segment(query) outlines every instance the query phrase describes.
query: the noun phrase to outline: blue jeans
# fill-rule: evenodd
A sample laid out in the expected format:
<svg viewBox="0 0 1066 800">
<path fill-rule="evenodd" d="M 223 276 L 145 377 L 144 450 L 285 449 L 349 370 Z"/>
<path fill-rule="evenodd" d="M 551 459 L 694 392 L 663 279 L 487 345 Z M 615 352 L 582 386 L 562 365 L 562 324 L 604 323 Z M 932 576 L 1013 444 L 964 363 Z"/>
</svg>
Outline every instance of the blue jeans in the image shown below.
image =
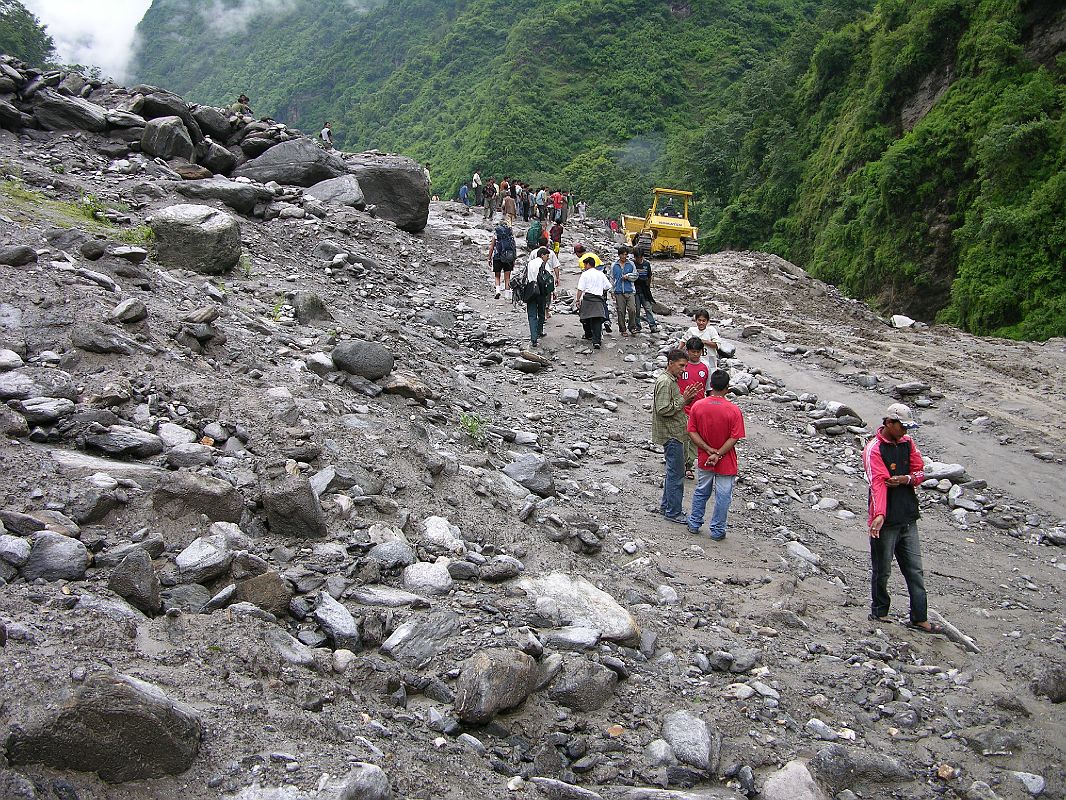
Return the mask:
<svg viewBox="0 0 1066 800">
<path fill-rule="evenodd" d="M 707 502 L 713 494 L 714 502 L 710 525 L 711 539 L 720 540 L 725 538 L 727 517 L 736 480 L 736 475 L 720 475 L 710 470 L 700 468 L 698 472 L 697 482 L 693 497 L 691 511 L 687 522 L 691 529 L 698 530 L 703 522 Z"/>
<path fill-rule="evenodd" d="M 535 345 L 540 338 L 544 335 L 544 328 L 548 298 L 539 297 L 526 303 L 527 307 L 527 317 L 529 326 L 531 342 Z"/>
<path fill-rule="evenodd" d="M 872 596 L 871 613 L 878 618 L 888 616 L 890 605 L 888 586 L 894 556 L 906 583 L 910 600 L 910 619 L 912 623 L 927 622 L 927 599 L 917 523 L 911 522 L 903 525 L 884 526 L 878 538 L 870 538 L 872 567 L 871 580 L 871 592 Z"/>
<path fill-rule="evenodd" d="M 639 315 L 642 310 L 646 321 L 649 326 L 653 330 L 658 327 L 653 312 L 653 301 L 645 296 L 638 293 L 636 298 L 638 318 L 638 326 L 639 324 Z"/>
<path fill-rule="evenodd" d="M 684 446 L 681 441 L 672 438 L 665 441 L 664 448 L 666 468 L 661 506 L 661 512 L 668 517 L 683 515 L 683 502 L 685 463 Z"/>
</svg>

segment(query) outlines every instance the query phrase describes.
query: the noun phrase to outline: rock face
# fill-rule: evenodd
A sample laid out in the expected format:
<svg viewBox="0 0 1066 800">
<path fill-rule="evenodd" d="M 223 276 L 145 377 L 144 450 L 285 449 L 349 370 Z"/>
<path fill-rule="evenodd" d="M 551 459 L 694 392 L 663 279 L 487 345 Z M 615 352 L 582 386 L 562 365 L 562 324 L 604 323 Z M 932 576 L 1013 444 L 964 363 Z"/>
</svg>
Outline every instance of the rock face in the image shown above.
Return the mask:
<svg viewBox="0 0 1066 800">
<path fill-rule="evenodd" d="M 199 751 L 202 724 L 196 710 L 171 699 L 154 685 L 110 670 L 91 673 L 68 701 L 59 704 L 57 710 L 44 711 L 24 725 L 14 727 L 6 742 L 7 759 L 13 764 L 43 763 L 53 768 L 97 772 L 104 781 L 115 783 L 179 774 L 189 768 Z"/>
<path fill-rule="evenodd" d="M 141 140 L 141 146 L 143 151 L 151 155 L 160 157 L 167 160 L 175 158 L 180 158 L 191 162 L 194 157 L 194 148 L 192 140 L 181 118 L 176 116 L 167 116 L 154 119 L 147 122 Z"/>
<path fill-rule="evenodd" d="M 357 177 L 350 175 L 345 175 L 317 183 L 306 190 L 304 194 L 315 198 L 323 202 L 353 207 L 359 210 L 363 210 L 367 204 Z"/>
<path fill-rule="evenodd" d="M 348 170 L 343 160 L 337 155 L 322 148 L 309 138 L 298 138 L 273 146 L 264 153 L 240 166 L 234 172 L 235 177 L 245 177 L 264 183 L 272 181 L 286 185 L 310 187 L 323 181 L 345 175 Z"/>
<path fill-rule="evenodd" d="M 237 265 L 241 255 L 240 229 L 236 220 L 228 214 L 207 206 L 187 204 L 180 204 L 160 210 L 151 218 L 150 226 L 156 238 L 156 254 L 159 261 L 169 268 L 189 269 L 203 274 L 214 275 L 225 273 Z"/>
<path fill-rule="evenodd" d="M 273 198 L 273 194 L 270 190 L 255 184 L 232 181 L 223 177 L 214 177 L 210 178 L 167 183 L 166 185 L 186 197 L 197 200 L 218 200 L 239 213 L 250 214 L 258 203 L 267 202 Z"/>
<path fill-rule="evenodd" d="M 378 216 L 393 222 L 402 230 L 418 234 L 425 229 L 428 220 L 429 206 L 429 196 L 423 171 L 418 163 L 406 157 L 363 154 L 348 158 L 348 169 L 356 176 L 367 203 L 374 204 Z"/>
<path fill-rule="evenodd" d="M 352 340 L 339 343 L 332 351 L 331 356 L 338 369 L 373 380 L 377 380 L 389 374 L 394 367 L 395 359 L 389 350 L 376 342 L 360 340 Z"/>
<path fill-rule="evenodd" d="M 43 89 L 35 95 L 34 116 L 41 127 L 51 130 L 61 130 L 82 129 L 97 132 L 105 131 L 108 126 L 105 108 L 80 98 L 68 97 L 50 89 Z"/>
<path fill-rule="evenodd" d="M 608 594 L 599 589 L 583 578 L 570 576 L 560 573 L 555 573 L 537 578 L 522 578 L 517 584 L 534 599 L 545 598 L 553 602 L 564 624 L 585 626 L 598 630 L 602 638 L 619 642 L 632 641 L 639 638 L 640 630 L 634 618 Z"/>
<path fill-rule="evenodd" d="M 500 712 L 521 705 L 534 689 L 537 673 L 536 662 L 529 656 L 516 649 L 489 649 L 478 653 L 463 662 L 455 693 L 455 711 L 459 718 L 471 724 L 484 724 L 489 722 Z"/>
</svg>

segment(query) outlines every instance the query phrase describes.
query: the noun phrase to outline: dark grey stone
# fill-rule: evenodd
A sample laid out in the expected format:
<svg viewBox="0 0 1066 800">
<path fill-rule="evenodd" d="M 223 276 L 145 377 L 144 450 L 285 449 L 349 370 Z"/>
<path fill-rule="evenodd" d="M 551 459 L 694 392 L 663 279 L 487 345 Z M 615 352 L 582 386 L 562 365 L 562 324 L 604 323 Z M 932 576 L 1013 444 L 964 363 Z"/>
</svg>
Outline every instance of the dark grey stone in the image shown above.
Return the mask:
<svg viewBox="0 0 1066 800">
<path fill-rule="evenodd" d="M 331 356 L 338 369 L 371 380 L 377 380 L 391 373 L 395 363 L 394 357 L 386 347 L 375 342 L 360 340 L 352 340 L 339 343 L 332 351 Z"/>
<path fill-rule="evenodd" d="M 231 132 L 228 114 L 217 108 L 208 106 L 198 106 L 192 111 L 192 115 L 202 132 L 214 138 L 220 142 L 226 142 Z"/>
<path fill-rule="evenodd" d="M 35 94 L 33 114 L 40 126 L 48 130 L 65 130 L 80 129 L 96 132 L 104 132 L 108 127 L 105 108 L 80 98 L 66 97 L 50 89 L 42 89 Z"/>
<path fill-rule="evenodd" d="M 515 648 L 485 649 L 467 659 L 462 663 L 455 694 L 455 712 L 462 721 L 477 725 L 489 723 L 499 712 L 516 707 L 525 701 L 536 685 L 537 673 L 536 662 L 529 656 Z"/>
<path fill-rule="evenodd" d="M 461 627 L 459 615 L 450 611 L 442 611 L 411 619 L 399 626 L 385 641 L 381 646 L 382 651 L 404 665 L 417 669 L 421 669 L 440 653 L 450 639 L 459 634 Z"/>
<path fill-rule="evenodd" d="M 378 155 L 369 153 L 348 158 L 348 170 L 357 177 L 366 203 L 375 205 L 375 213 L 382 218 L 392 221 L 402 230 L 413 233 L 418 233 L 425 229 L 428 219 L 430 198 L 422 167 L 412 159 L 401 156 Z"/>
<path fill-rule="evenodd" d="M 90 674 L 69 698 L 58 698 L 22 725 L 14 725 L 6 741 L 7 758 L 13 764 L 42 763 L 54 768 L 98 773 L 105 782 L 114 783 L 180 774 L 190 767 L 199 750 L 201 731 L 200 714 L 187 705 L 174 701 L 155 685 L 109 670 L 102 670 Z"/>
<path fill-rule="evenodd" d="M 505 466 L 503 472 L 528 490 L 541 497 L 554 496 L 557 492 L 554 484 L 552 464 L 542 456 L 534 454 L 528 454 Z"/>
<path fill-rule="evenodd" d="M 132 605 L 153 617 L 159 610 L 161 602 L 160 592 L 161 588 L 159 579 L 152 564 L 151 558 L 144 549 L 134 549 L 115 567 L 108 581 L 109 588 Z"/>
<path fill-rule="evenodd" d="M 839 744 L 830 744 L 819 751 L 810 761 L 807 766 L 815 780 L 832 793 L 836 793 L 848 788 L 862 784 L 881 784 L 908 781 L 913 777 L 898 761 L 886 755 L 871 751 L 853 750 Z"/>
<path fill-rule="evenodd" d="M 618 675 L 612 670 L 600 664 L 584 658 L 567 658 L 561 670 L 549 688 L 548 694 L 553 701 L 577 711 L 591 711 L 599 709 L 612 697 L 618 681 Z"/>
<path fill-rule="evenodd" d="M 192 139 L 182 119 L 176 116 L 166 116 L 149 120 L 145 126 L 141 141 L 141 147 L 144 152 L 167 160 L 178 158 L 193 162 L 195 152 Z"/>
<path fill-rule="evenodd" d="M 159 453 L 163 451 L 163 445 L 158 436 L 128 425 L 110 425 L 105 432 L 96 433 L 85 438 L 87 446 L 102 451 L 110 456 L 119 458 L 126 457 L 146 458 Z"/>
<path fill-rule="evenodd" d="M 294 294 L 292 303 L 297 321 L 302 324 L 307 324 L 320 321 L 331 321 L 332 317 L 322 299 L 315 293 L 308 291 L 301 291 Z"/>
<path fill-rule="evenodd" d="M 38 258 L 36 251 L 31 247 L 24 245 L 12 245 L 0 247 L 0 264 L 17 267 L 23 266 L 37 262 Z"/>
<path fill-rule="evenodd" d="M 40 578 L 48 581 L 61 580 L 79 580 L 83 578 L 90 559 L 88 551 L 84 545 L 76 539 L 49 532 L 40 532 L 34 537 L 29 557 L 21 569 L 21 573 L 24 578 L 31 581 Z"/>
<path fill-rule="evenodd" d="M 180 471 L 165 475 L 156 489 L 153 498 L 154 506 L 174 519 L 185 515 L 203 513 L 213 521 L 236 523 L 240 521 L 244 508 L 244 502 L 239 492 L 227 481 L 196 473 Z"/>
<path fill-rule="evenodd" d="M 274 196 L 270 190 L 258 185 L 235 182 L 223 177 L 214 177 L 200 180 L 165 182 L 165 186 L 191 199 L 202 200 L 218 200 L 241 214 L 251 214 L 257 203 L 269 201 Z"/>
<path fill-rule="evenodd" d="M 295 476 L 288 476 L 263 487 L 262 498 L 271 532 L 276 535 L 303 538 L 317 538 L 325 536 L 328 532 L 324 512 L 318 499 L 306 478 Z"/>
<path fill-rule="evenodd" d="M 275 181 L 281 184 L 310 187 L 322 181 L 341 176 L 348 172 L 345 162 L 337 155 L 322 148 L 309 138 L 301 137 L 275 145 L 262 154 L 243 164 L 234 171 L 234 176 L 245 177 L 264 183 Z"/>
<path fill-rule="evenodd" d="M 323 202 L 354 207 L 358 210 L 363 210 L 367 204 L 357 178 L 354 175 L 345 175 L 320 182 L 306 189 L 304 194 L 315 198 Z"/>
</svg>

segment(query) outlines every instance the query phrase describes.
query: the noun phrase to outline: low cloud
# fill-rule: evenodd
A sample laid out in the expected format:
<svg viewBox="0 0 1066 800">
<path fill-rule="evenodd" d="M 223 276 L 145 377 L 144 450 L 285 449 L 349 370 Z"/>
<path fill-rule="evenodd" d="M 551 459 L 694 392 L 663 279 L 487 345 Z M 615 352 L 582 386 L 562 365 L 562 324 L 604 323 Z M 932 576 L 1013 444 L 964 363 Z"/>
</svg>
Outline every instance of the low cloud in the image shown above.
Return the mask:
<svg viewBox="0 0 1066 800">
<path fill-rule="evenodd" d="M 134 47 L 135 28 L 150 5 L 152 0 L 108 0 L 104 3 L 81 0 L 22 0 L 27 8 L 39 18 L 55 41 L 58 60 L 64 63 L 74 63 L 98 67 L 105 76 L 120 81 L 127 79 L 129 63 Z"/>
</svg>

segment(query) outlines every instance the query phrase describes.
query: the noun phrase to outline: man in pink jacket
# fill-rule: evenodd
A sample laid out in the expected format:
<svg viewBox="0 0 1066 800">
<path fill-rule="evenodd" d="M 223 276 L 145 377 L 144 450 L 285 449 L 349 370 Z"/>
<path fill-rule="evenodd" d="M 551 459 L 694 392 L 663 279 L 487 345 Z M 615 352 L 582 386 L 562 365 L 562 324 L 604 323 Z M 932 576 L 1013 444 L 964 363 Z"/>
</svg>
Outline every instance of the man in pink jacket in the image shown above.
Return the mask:
<svg viewBox="0 0 1066 800">
<path fill-rule="evenodd" d="M 868 529 L 871 548 L 871 621 L 889 622 L 890 597 L 888 587 L 893 557 L 897 562 L 907 585 L 910 601 L 910 627 L 926 633 L 943 633 L 943 629 L 927 620 L 927 600 L 917 523 L 920 514 L 918 501 L 914 487 L 924 481 L 924 462 L 916 444 L 906 431 L 918 426 L 908 406 L 897 402 L 886 410 L 882 425 L 863 450 L 863 462 L 869 489 Z"/>
</svg>

